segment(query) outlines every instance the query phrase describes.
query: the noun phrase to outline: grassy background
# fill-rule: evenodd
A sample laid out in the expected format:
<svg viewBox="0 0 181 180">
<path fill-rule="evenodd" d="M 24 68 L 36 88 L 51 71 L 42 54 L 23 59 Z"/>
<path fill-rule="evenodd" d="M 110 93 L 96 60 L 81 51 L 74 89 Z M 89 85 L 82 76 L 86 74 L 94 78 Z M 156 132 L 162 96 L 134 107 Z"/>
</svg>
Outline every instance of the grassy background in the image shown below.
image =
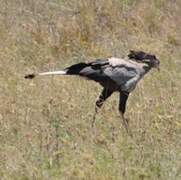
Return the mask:
<svg viewBox="0 0 181 180">
<path fill-rule="evenodd" d="M 93 180 L 119 180 L 123 179 L 132 180 L 156 179 L 163 180 L 181 180 L 181 95 L 180 91 L 181 87 L 181 0 L 68 0 L 0 0 L 0 135 L 0 173 L 1 179 L 67 179 L 74 180 L 78 179 Z M 118 94 L 114 94 L 105 104 L 98 116 L 94 129 L 90 129 L 95 100 L 101 90 L 98 84 L 75 77 L 50 77 L 38 78 L 32 81 L 28 81 L 23 78 L 24 74 L 33 72 L 60 69 L 72 64 L 94 58 L 115 56 L 120 57 L 127 54 L 130 49 L 142 50 L 156 54 L 161 62 L 161 72 L 151 71 L 131 95 L 128 102 L 128 109 L 126 115 L 130 120 L 130 126 L 135 137 L 129 138 L 121 124 L 118 115 Z"/>
</svg>

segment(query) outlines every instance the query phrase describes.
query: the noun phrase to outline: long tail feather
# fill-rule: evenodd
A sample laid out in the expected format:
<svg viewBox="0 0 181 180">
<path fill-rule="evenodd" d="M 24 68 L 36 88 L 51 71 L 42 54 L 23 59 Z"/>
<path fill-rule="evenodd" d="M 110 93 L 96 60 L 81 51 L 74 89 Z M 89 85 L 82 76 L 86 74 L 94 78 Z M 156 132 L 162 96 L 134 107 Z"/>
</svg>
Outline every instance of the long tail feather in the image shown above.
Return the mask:
<svg viewBox="0 0 181 180">
<path fill-rule="evenodd" d="M 42 76 L 45 75 L 65 75 L 66 73 L 66 71 L 61 71 L 63 70 L 59 71 L 53 71 L 40 73 L 38 75 Z"/>
<path fill-rule="evenodd" d="M 43 73 L 31 74 L 25 75 L 24 79 L 25 78 L 28 79 L 32 79 L 37 76 L 52 75 L 80 75 L 80 71 L 84 69 L 85 67 L 89 66 L 89 64 L 83 63 L 78 63 L 66 68 L 66 69 L 58 71 L 42 72 Z"/>
<path fill-rule="evenodd" d="M 51 75 L 66 75 L 66 71 L 60 70 L 62 71 L 54 71 L 46 72 L 35 74 L 29 74 L 24 76 L 24 78 L 28 79 L 32 79 L 36 77 L 37 76 Z"/>
</svg>

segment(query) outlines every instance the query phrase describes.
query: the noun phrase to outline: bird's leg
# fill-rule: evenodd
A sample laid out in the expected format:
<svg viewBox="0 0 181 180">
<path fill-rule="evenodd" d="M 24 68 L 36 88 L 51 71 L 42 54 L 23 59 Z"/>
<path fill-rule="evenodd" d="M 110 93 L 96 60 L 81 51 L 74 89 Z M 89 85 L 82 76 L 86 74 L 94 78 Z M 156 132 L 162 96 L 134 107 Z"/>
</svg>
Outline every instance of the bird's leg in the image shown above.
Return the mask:
<svg viewBox="0 0 181 180">
<path fill-rule="evenodd" d="M 123 113 L 121 111 L 120 113 L 120 117 L 121 115 L 123 125 L 126 130 L 127 133 L 129 134 L 130 131 L 129 130 L 128 120 L 125 118 Z"/>
<path fill-rule="evenodd" d="M 98 112 L 99 108 L 101 108 L 101 107 L 103 104 L 104 100 L 99 97 L 99 98 L 96 102 L 95 107 L 95 111 L 93 117 L 92 123 L 92 127 L 93 127 L 95 122 L 96 116 Z"/>
<path fill-rule="evenodd" d="M 126 104 L 129 94 L 128 92 L 120 92 L 120 96 L 119 107 L 120 114 L 122 121 L 123 125 L 125 128 L 127 133 L 132 136 L 131 133 L 131 131 L 129 129 L 128 121 L 124 116 L 124 115 L 126 108 Z"/>
<path fill-rule="evenodd" d="M 98 109 L 95 105 L 95 110 L 92 121 L 91 127 L 93 128 L 94 126 L 95 121 L 97 113 L 98 113 Z"/>
<path fill-rule="evenodd" d="M 122 113 L 120 113 L 122 121 L 122 123 L 124 127 L 125 128 L 127 133 L 129 136 L 133 137 L 131 130 L 129 127 L 128 119 L 124 117 L 124 114 Z"/>
<path fill-rule="evenodd" d="M 92 127 L 93 127 L 95 122 L 96 116 L 98 112 L 98 111 L 102 106 L 104 102 L 104 101 L 114 92 L 109 90 L 109 89 L 104 88 L 99 97 L 98 96 L 98 100 L 96 102 L 95 107 L 95 111 L 93 117 L 92 123 Z"/>
</svg>

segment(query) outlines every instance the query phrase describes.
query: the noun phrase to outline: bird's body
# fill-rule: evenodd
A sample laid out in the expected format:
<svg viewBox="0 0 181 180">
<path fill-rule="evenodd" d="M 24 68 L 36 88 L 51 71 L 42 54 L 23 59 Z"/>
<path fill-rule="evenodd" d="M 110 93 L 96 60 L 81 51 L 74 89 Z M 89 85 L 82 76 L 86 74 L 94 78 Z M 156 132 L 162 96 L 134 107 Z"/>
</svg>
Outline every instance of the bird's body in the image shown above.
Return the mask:
<svg viewBox="0 0 181 180">
<path fill-rule="evenodd" d="M 122 59 L 113 57 L 108 59 L 109 63 L 109 67 L 107 67 L 104 71 L 104 73 L 114 81 L 118 87 L 118 90 L 122 91 L 126 91 L 129 92 L 133 91 L 136 86 L 136 85 L 141 78 L 146 74 L 149 69 L 147 65 L 143 64 L 139 64 L 131 60 L 127 59 Z"/>
<path fill-rule="evenodd" d="M 147 54 L 141 51 L 130 51 L 129 57 L 124 59 L 120 58 L 113 57 L 106 59 L 100 59 L 87 63 L 79 63 L 66 68 L 64 70 L 41 73 L 35 74 L 30 74 L 24 77 L 27 78 L 33 78 L 37 75 L 78 75 L 97 82 L 102 86 L 103 86 L 103 90 L 101 94 L 96 102 L 96 110 L 101 107 L 103 103 L 113 92 L 118 91 L 120 92 L 119 110 L 122 114 L 124 126 L 127 128 L 128 125 L 124 118 L 123 114 L 125 113 L 126 103 L 128 97 L 130 92 L 134 90 L 137 84 L 151 68 L 159 66 L 159 62 L 154 55 Z"/>
<path fill-rule="evenodd" d="M 104 88 L 108 88 L 108 87 L 114 91 L 124 91 L 131 92 L 136 86 L 136 85 L 141 78 L 148 72 L 149 68 L 146 64 L 137 63 L 131 60 L 127 59 L 124 59 L 112 57 L 111 58 L 105 59 L 101 59 L 85 64 L 84 63 L 76 64 L 76 69 L 74 65 L 64 70 L 65 74 L 70 75 L 79 75 L 95 81 L 101 84 Z"/>
</svg>

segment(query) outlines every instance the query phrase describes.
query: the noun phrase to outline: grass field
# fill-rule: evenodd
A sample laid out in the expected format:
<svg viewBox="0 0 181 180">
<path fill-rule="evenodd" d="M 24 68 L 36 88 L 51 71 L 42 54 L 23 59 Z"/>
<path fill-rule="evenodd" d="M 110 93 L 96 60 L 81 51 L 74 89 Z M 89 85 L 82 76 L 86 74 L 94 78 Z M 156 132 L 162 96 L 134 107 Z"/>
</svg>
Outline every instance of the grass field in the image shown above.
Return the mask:
<svg viewBox="0 0 181 180">
<path fill-rule="evenodd" d="M 28 179 L 83 180 L 181 180 L 181 174 L 181 47 L 181 0 L 68 0 L 0 0 L 0 135 L 0 179 L 5 180 L 13 179 L 24 180 Z M 128 53 L 129 49 L 142 50 L 155 54 L 161 61 L 160 72 L 153 70 L 141 81 L 136 89 L 129 98 L 126 115 L 130 120 L 130 127 L 134 135 L 131 139 L 127 134 L 121 124 L 118 111 L 118 94 L 114 94 L 105 104 L 97 116 L 95 127 L 91 129 L 91 124 L 95 101 L 102 88 L 97 84 L 77 77 L 40 77 L 34 80 L 25 80 L 24 75 L 28 73 L 51 70 L 58 70 L 74 63 L 83 62 L 91 59 L 114 56 L 123 57 Z"/>
</svg>

